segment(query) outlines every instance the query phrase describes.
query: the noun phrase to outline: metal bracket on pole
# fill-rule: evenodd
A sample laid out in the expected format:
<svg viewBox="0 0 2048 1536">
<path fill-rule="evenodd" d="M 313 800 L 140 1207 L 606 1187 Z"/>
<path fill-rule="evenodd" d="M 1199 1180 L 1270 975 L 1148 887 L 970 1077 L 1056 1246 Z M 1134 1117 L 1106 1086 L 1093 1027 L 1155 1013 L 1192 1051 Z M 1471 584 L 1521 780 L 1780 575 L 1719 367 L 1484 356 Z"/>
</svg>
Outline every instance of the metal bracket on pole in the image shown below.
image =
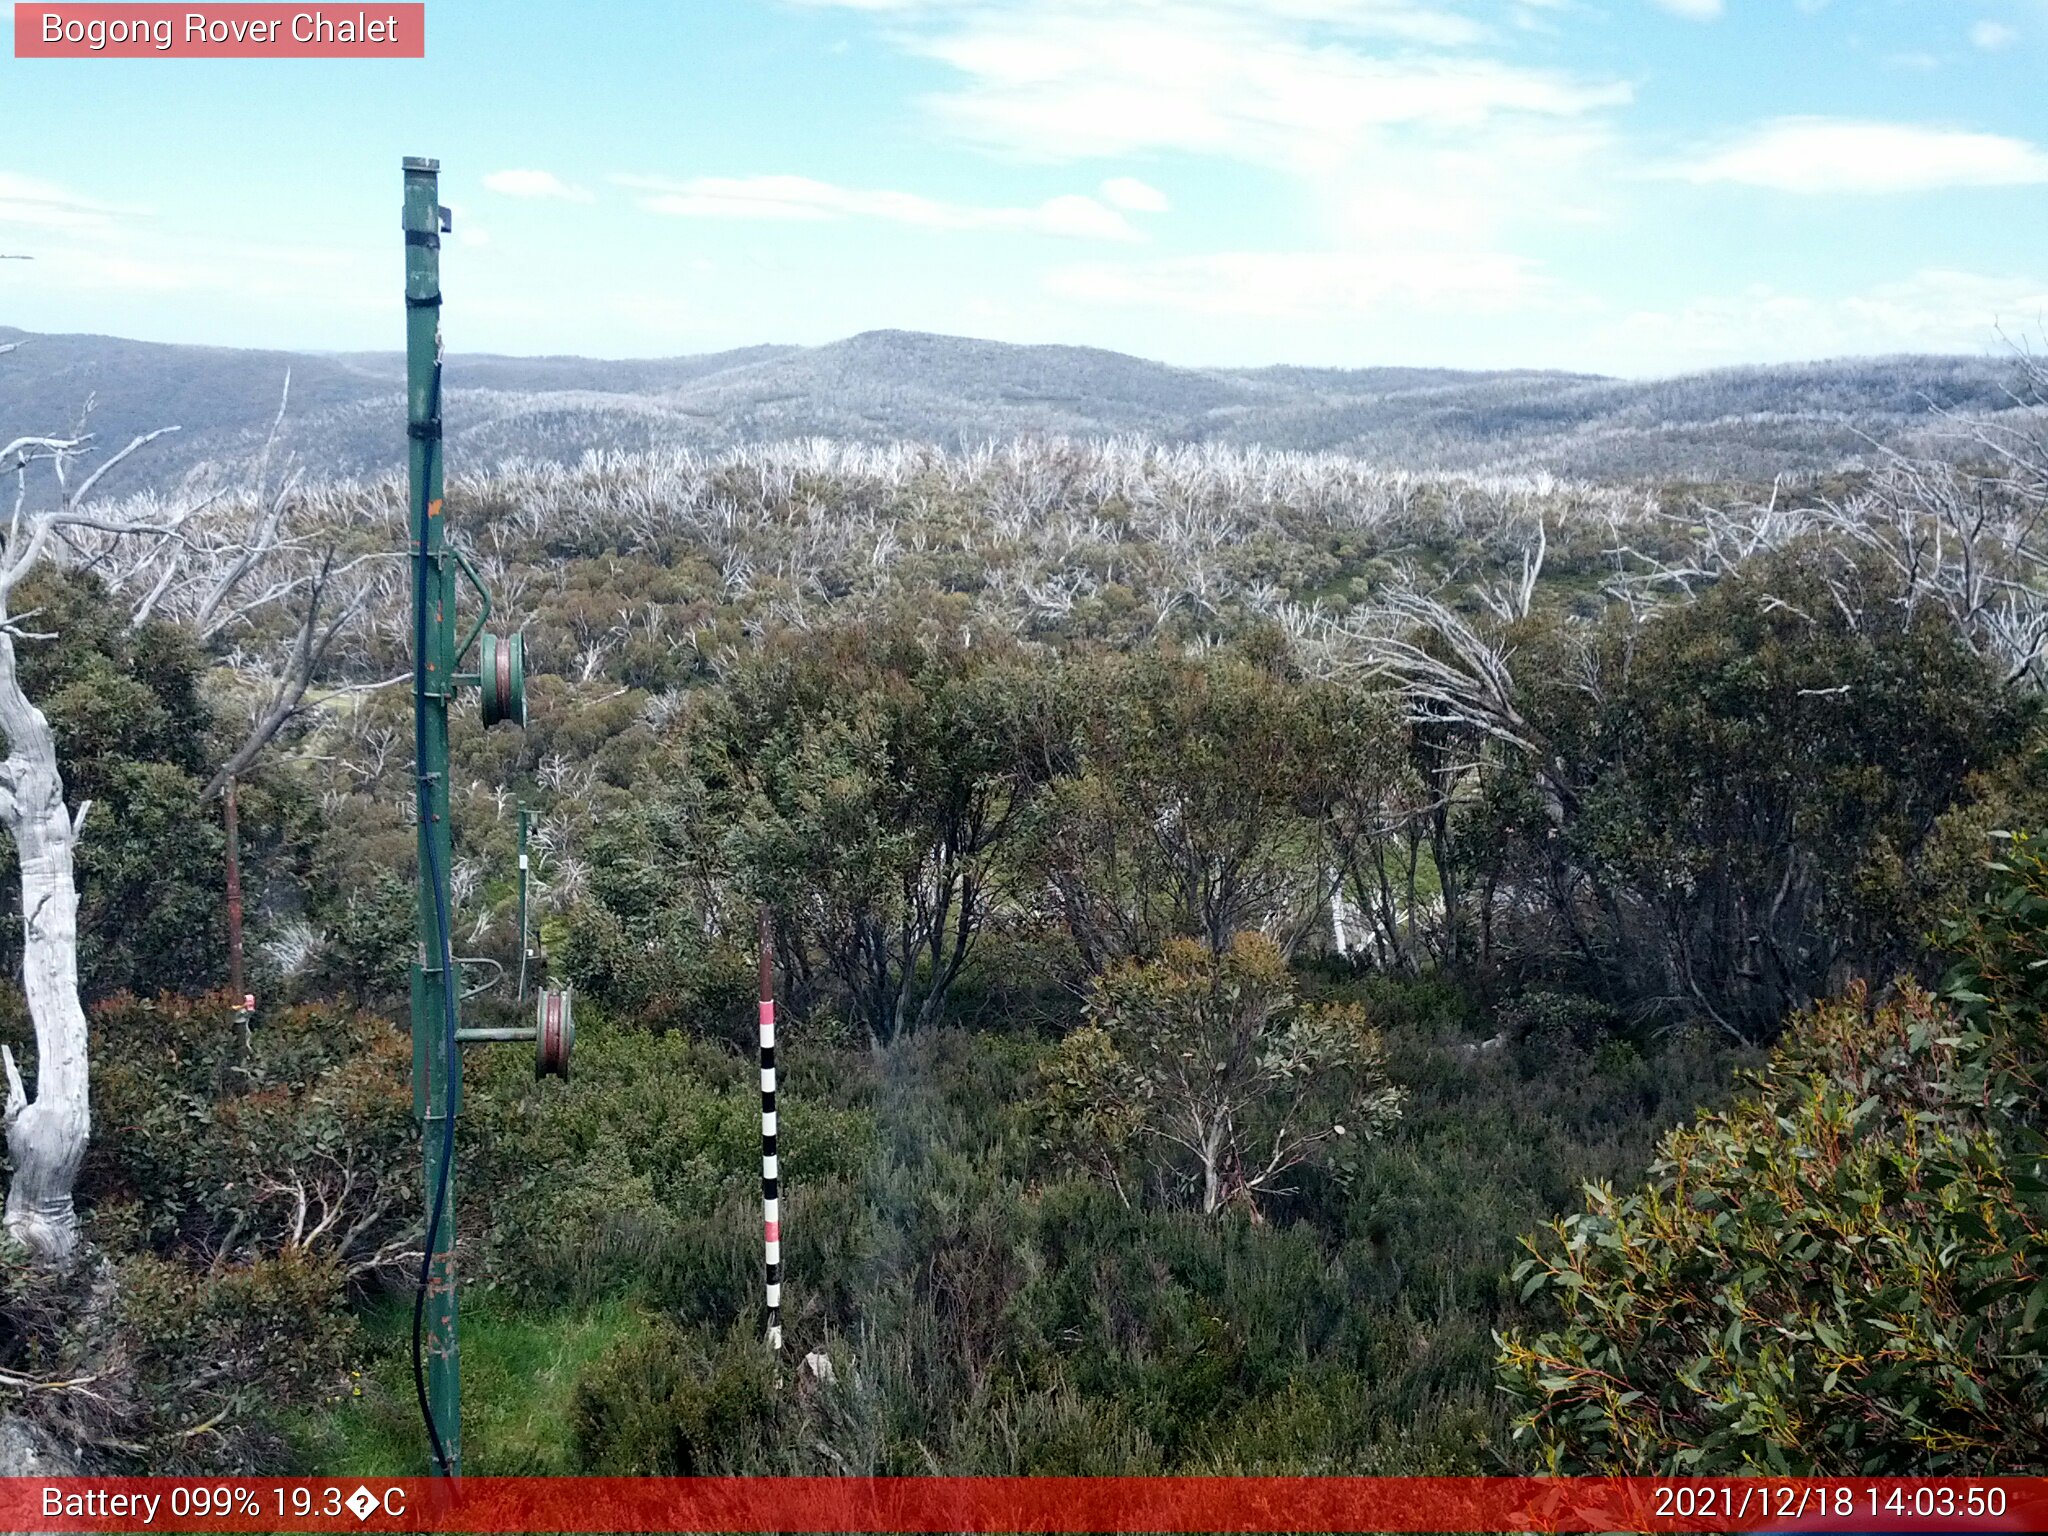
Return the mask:
<svg viewBox="0 0 2048 1536">
<path fill-rule="evenodd" d="M 457 546 L 450 545 L 449 550 L 460 572 L 467 580 L 480 601 L 480 611 L 474 623 L 456 648 L 455 659 L 457 666 L 468 655 L 492 614 L 492 603 L 487 589 L 471 563 Z"/>
</svg>

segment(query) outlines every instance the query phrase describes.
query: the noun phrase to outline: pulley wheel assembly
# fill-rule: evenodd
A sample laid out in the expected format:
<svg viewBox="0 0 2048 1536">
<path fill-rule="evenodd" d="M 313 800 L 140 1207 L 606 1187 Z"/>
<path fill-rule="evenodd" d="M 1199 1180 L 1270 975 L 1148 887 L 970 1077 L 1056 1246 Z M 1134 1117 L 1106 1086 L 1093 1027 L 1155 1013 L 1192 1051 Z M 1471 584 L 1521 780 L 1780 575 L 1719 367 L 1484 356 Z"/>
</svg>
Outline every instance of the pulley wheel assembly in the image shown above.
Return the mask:
<svg viewBox="0 0 2048 1536">
<path fill-rule="evenodd" d="M 538 1002 L 536 1026 L 536 1078 L 552 1075 L 567 1080 L 570 1075 L 570 1062 L 574 1038 L 571 994 L 569 989 L 550 989 L 542 990 Z"/>
<path fill-rule="evenodd" d="M 505 722 L 524 727 L 526 718 L 523 635 L 517 633 L 502 637 L 487 633 L 480 637 L 478 656 L 478 679 L 483 723 L 489 727 Z"/>
</svg>

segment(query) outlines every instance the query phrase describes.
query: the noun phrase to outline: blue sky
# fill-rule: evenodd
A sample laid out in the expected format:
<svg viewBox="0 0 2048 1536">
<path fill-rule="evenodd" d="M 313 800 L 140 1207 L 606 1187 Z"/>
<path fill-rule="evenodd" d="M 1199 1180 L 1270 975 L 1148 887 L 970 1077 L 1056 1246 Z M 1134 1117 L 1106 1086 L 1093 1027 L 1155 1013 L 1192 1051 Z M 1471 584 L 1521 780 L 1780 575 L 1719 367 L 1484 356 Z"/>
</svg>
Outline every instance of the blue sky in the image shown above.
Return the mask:
<svg viewBox="0 0 2048 1536">
<path fill-rule="evenodd" d="M 2048 298 L 2048 0 L 589 0 L 429 0 L 425 61 L 17 60 L 0 19 L 0 250 L 36 259 L 0 262 L 0 323 L 245 346 L 390 349 L 399 343 L 398 159 L 436 154 L 458 229 L 445 254 L 448 344 L 455 349 L 657 356 L 774 341 L 816 343 L 883 326 L 1103 346 L 1186 364 L 1553 366 L 1642 375 L 1733 363 L 1900 351 L 1984 351 L 2043 336 Z"/>
</svg>

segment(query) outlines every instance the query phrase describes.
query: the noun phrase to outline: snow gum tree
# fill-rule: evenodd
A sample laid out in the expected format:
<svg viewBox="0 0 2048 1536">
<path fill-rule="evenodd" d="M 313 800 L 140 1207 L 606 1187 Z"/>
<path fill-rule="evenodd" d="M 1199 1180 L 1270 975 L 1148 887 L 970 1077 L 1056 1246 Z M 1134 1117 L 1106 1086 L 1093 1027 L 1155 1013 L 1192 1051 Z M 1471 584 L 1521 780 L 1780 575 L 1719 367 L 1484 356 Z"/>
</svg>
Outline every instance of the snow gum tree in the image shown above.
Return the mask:
<svg viewBox="0 0 2048 1536">
<path fill-rule="evenodd" d="M 31 1098 L 10 1046 L 0 1046 L 7 1085 L 4 1128 L 14 1172 L 5 1203 L 5 1229 L 34 1256 L 52 1262 L 69 1258 L 79 1239 L 72 1192 L 90 1131 L 87 1024 L 80 997 L 77 962 L 78 899 L 73 854 L 91 802 L 68 806 L 49 721 L 22 689 L 16 644 L 56 638 L 30 629 L 34 611 L 15 613 L 12 598 L 22 582 L 79 534 L 173 538 L 180 519 L 174 512 L 154 521 L 127 522 L 93 515 L 92 495 L 109 472 L 160 433 L 137 438 L 74 484 L 72 474 L 87 444 L 85 437 L 18 437 L 0 448 L 0 467 L 16 478 L 13 508 L 0 551 L 0 731 L 7 751 L 0 761 L 0 818 L 18 853 L 23 921 L 22 986 L 35 1033 L 35 1092 Z M 30 470 L 47 464 L 56 486 L 55 497 L 30 505 Z"/>
<path fill-rule="evenodd" d="M 1120 1165 L 1129 1157 L 1143 1163 L 1151 1180 L 1170 1195 L 1187 1195 L 1207 1215 L 1239 1201 L 1257 1215 L 1259 1198 L 1287 1193 L 1289 1171 L 1326 1158 L 1334 1144 L 1376 1138 L 1399 1117 L 1400 1094 L 1386 1079 L 1383 1042 L 1356 1003 L 1300 1005 L 1280 946 L 1258 932 L 1244 932 L 1220 953 L 1191 938 L 1169 940 L 1159 959 L 1143 965 L 1127 962 L 1095 980 L 1088 1024 L 1070 1033 L 1046 1063 L 1038 1105 L 1048 1144 L 1085 1167 L 1107 1175 L 1128 1200 Z"/>
</svg>

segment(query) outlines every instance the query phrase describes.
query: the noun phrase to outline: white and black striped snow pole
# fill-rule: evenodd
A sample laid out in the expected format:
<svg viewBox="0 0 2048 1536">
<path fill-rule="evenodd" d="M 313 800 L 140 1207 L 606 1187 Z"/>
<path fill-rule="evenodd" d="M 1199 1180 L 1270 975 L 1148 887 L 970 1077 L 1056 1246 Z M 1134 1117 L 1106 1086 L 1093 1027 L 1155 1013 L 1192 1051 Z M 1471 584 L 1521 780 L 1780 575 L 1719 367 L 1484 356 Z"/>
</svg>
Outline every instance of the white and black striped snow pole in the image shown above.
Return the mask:
<svg viewBox="0 0 2048 1536">
<path fill-rule="evenodd" d="M 779 1186 L 779 1161 L 777 1147 L 777 1104 L 773 986 L 770 916 L 764 905 L 760 920 L 759 999 L 759 1043 L 762 1104 L 762 1186 L 765 1269 L 765 1325 L 769 1347 L 778 1353 L 782 1346 Z"/>
</svg>

